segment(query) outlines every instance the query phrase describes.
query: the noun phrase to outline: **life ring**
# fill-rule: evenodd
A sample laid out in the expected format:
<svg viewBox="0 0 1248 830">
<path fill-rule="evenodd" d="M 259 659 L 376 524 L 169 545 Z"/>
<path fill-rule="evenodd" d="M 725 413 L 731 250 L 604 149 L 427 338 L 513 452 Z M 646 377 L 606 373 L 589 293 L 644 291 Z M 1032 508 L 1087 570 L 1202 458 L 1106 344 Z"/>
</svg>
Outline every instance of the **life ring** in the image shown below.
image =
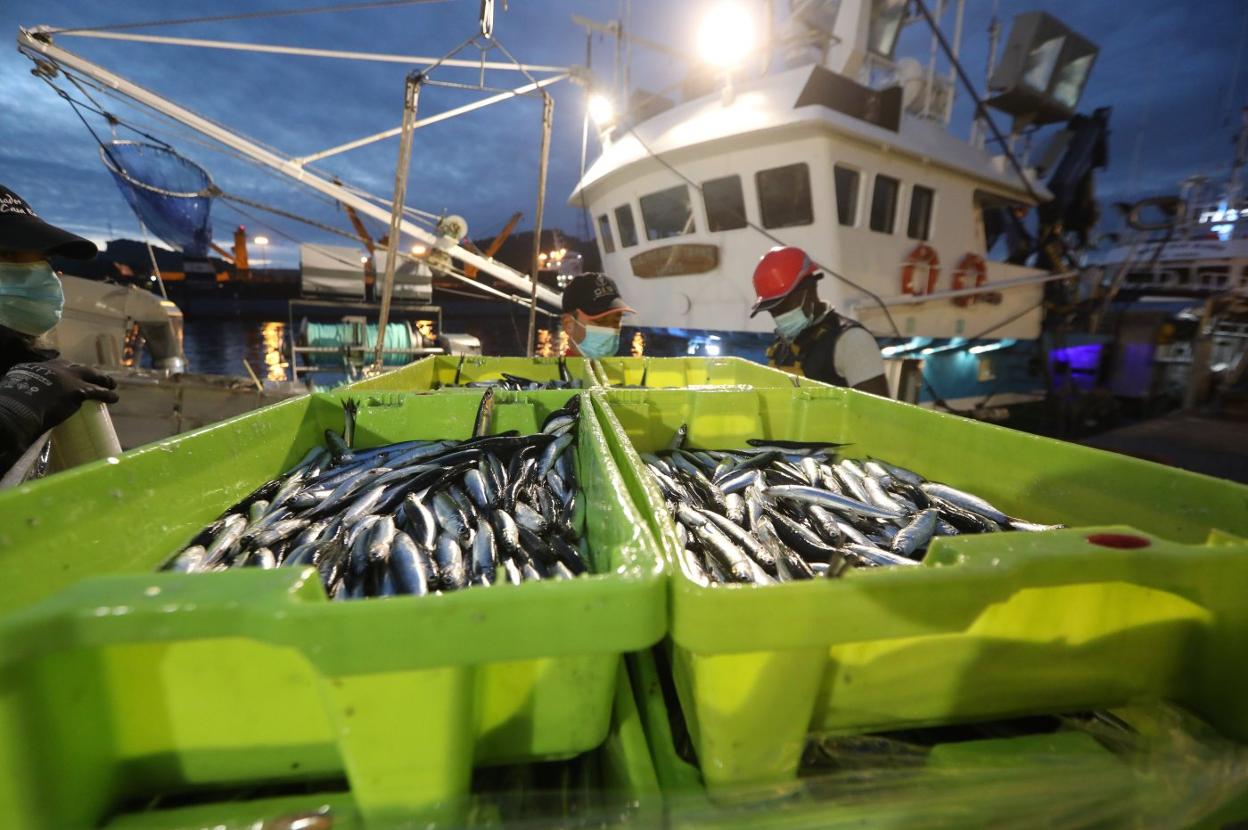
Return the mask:
<svg viewBox="0 0 1248 830">
<path fill-rule="evenodd" d="M 902 292 L 916 296 L 932 293 L 935 289 L 939 276 L 939 258 L 935 249 L 925 243 L 920 243 L 908 256 L 902 270 Z M 920 289 L 915 283 L 914 277 L 916 266 L 925 266 L 927 270 L 927 281 L 925 290 Z"/>
<path fill-rule="evenodd" d="M 961 290 L 967 287 L 966 283 L 967 277 L 974 276 L 974 287 L 979 288 L 987 284 L 986 264 L 984 258 L 974 253 L 967 253 L 958 263 L 952 275 L 952 290 Z M 952 302 L 959 307 L 965 307 L 978 300 L 980 295 L 965 295 L 952 298 Z"/>
</svg>

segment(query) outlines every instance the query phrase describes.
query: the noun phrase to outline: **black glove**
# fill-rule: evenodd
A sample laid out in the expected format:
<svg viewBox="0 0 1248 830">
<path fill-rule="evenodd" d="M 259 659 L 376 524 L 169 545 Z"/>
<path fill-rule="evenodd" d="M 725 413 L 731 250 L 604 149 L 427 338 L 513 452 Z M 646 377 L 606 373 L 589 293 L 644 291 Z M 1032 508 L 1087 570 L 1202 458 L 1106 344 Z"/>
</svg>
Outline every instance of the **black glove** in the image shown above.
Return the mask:
<svg viewBox="0 0 1248 830">
<path fill-rule="evenodd" d="M 118 400 L 113 379 L 88 367 L 55 359 L 15 364 L 0 380 L 0 443 L 24 448 L 43 432 L 59 424 L 76 412 L 83 402 L 89 399 L 115 404 Z"/>
</svg>

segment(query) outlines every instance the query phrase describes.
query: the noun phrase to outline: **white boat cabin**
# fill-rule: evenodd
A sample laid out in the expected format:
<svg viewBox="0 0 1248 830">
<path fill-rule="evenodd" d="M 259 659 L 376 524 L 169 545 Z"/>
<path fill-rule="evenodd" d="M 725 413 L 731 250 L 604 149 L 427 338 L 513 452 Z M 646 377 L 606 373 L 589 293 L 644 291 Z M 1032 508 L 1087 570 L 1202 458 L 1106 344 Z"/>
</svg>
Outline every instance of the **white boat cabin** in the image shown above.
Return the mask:
<svg viewBox="0 0 1248 830">
<path fill-rule="evenodd" d="M 603 133 L 603 149 L 570 196 L 570 204 L 585 207 L 591 215 L 606 272 L 616 279 L 640 326 L 763 332 L 773 327 L 767 314 L 750 319 L 753 268 L 761 255 L 776 244 L 800 246 L 829 271 L 820 285 L 820 296 L 882 336 L 966 337 L 991 328 L 991 337 L 1035 338 L 1042 315 L 1039 270 L 989 260 L 982 209 L 1007 205 L 1027 208 L 1050 195 L 1029 171 L 1030 191 L 1004 158 L 951 135 L 944 123 L 951 103 L 949 82 L 870 55 L 886 69 L 884 88 L 875 89 L 851 79 L 868 75 L 862 53 L 854 60 L 828 58 L 737 83 Z M 985 284 L 1001 288 L 972 296 L 941 297 L 941 293 Z M 890 310 L 894 326 L 866 291 L 876 294 Z M 929 90 L 945 111 L 939 115 L 924 100 Z"/>
</svg>

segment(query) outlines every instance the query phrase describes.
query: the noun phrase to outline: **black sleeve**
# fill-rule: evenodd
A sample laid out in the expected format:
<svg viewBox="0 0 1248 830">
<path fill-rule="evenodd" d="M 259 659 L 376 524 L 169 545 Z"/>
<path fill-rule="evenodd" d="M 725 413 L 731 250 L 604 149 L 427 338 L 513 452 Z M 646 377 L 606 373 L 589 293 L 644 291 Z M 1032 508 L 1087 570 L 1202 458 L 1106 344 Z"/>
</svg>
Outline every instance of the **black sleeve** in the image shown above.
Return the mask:
<svg viewBox="0 0 1248 830">
<path fill-rule="evenodd" d="M 40 434 L 41 420 L 37 414 L 17 401 L 0 396 L 0 475 L 7 471 L 29 447 Z"/>
<path fill-rule="evenodd" d="M 832 330 L 825 330 L 810 344 L 802 361 L 803 374 L 807 377 L 821 382 L 839 385 L 839 376 L 835 368 L 835 348 L 836 332 Z"/>
</svg>

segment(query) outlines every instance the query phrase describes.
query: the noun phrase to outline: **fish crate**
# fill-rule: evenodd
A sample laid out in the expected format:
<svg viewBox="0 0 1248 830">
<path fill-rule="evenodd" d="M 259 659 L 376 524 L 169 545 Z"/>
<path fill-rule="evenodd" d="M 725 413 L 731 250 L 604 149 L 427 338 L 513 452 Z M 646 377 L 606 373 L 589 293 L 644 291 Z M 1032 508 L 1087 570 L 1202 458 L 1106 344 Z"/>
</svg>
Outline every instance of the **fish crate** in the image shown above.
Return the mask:
<svg viewBox="0 0 1248 830">
<path fill-rule="evenodd" d="M 452 826 L 469 830 L 507 830 L 514 827 L 562 828 L 566 830 L 604 830 L 616 827 L 660 827 L 663 819 L 663 801 L 628 672 L 621 666 L 617 673 L 610 729 L 601 746 L 567 761 L 502 766 L 478 770 L 458 818 Z M 244 790 L 201 803 L 156 802 L 120 812 L 103 825 L 104 830 L 188 830 L 193 827 L 219 830 L 254 830 L 259 827 L 349 830 L 371 826 L 363 818 L 344 782 L 336 782 L 338 786 L 305 793 L 257 793 Z M 396 822 L 402 826 L 427 826 L 413 815 L 410 823 Z"/>
<path fill-rule="evenodd" d="M 5 690 L 0 727 L 0 823 L 7 827 L 95 826 L 118 805 L 153 795 L 345 777 L 357 807 L 371 820 L 459 803 L 475 766 L 566 758 L 598 746 L 607 734 L 619 654 L 653 644 L 666 632 L 664 564 L 652 535 L 635 507 L 584 396 L 576 451 L 591 575 L 577 579 L 493 586 L 438 595 L 329 602 L 313 568 L 233 569 L 218 573 L 156 572 L 201 528 L 260 485 L 292 468 L 331 429 L 344 429 L 343 398 L 357 399 L 356 447 L 420 438 L 468 438 L 482 395 L 314 394 L 0 493 L 0 561 L 11 578 L 0 583 L 0 667 Z M 577 392 L 496 393 L 491 431 L 531 433 Z"/>
<path fill-rule="evenodd" d="M 606 387 L 669 388 L 685 389 L 695 387 L 745 386 L 761 388 L 826 387 L 823 383 L 737 357 L 627 357 L 597 359 L 594 363 L 600 385 Z"/>
<path fill-rule="evenodd" d="M 1235 539 L 1248 531 L 1248 487 L 926 410 L 849 390 L 598 391 L 590 394 L 632 493 L 669 559 L 669 637 L 674 684 L 709 788 L 792 779 L 808 732 L 849 734 L 1117 705 L 1136 698 L 1168 700 L 1187 707 L 1232 739 L 1248 741 L 1248 699 L 1240 691 L 1248 678 L 1237 655 L 1248 653 L 1248 606 L 1241 590 L 1248 582 L 1248 546 Z M 681 572 L 678 538 L 659 491 L 637 454 L 665 447 L 685 423 L 688 447 L 741 448 L 752 438 L 842 442 L 845 456 L 876 456 L 988 499 L 1007 512 L 1039 522 L 1066 523 L 1070 529 L 951 537 L 935 540 L 920 567 L 852 570 L 842 578 L 760 585 L 701 585 Z"/>
<path fill-rule="evenodd" d="M 379 391 L 414 392 L 438 389 L 457 389 L 468 383 L 502 380 L 505 373 L 545 383 L 560 380 L 559 358 L 498 357 L 435 355 L 418 360 L 404 367 L 346 385 L 343 389 L 351 391 Z M 570 357 L 564 359 L 568 376 L 583 389 L 596 387 L 599 383 L 590 361 L 584 358 Z"/>
<path fill-rule="evenodd" d="M 1227 741 L 1190 714 L 1164 704 L 1129 706 L 1107 711 L 1032 717 L 979 724 L 844 737 L 812 736 L 806 745 L 799 777 L 785 784 L 744 784 L 712 792 L 707 787 L 670 682 L 663 647 L 629 654 L 626 659 L 658 782 L 663 791 L 667 828 L 771 828 L 823 830 L 871 827 L 959 830 L 971 827 L 1047 828 L 1161 827 L 1223 827 L 1248 816 L 1243 772 L 1236 768 L 1242 747 Z"/>
</svg>

